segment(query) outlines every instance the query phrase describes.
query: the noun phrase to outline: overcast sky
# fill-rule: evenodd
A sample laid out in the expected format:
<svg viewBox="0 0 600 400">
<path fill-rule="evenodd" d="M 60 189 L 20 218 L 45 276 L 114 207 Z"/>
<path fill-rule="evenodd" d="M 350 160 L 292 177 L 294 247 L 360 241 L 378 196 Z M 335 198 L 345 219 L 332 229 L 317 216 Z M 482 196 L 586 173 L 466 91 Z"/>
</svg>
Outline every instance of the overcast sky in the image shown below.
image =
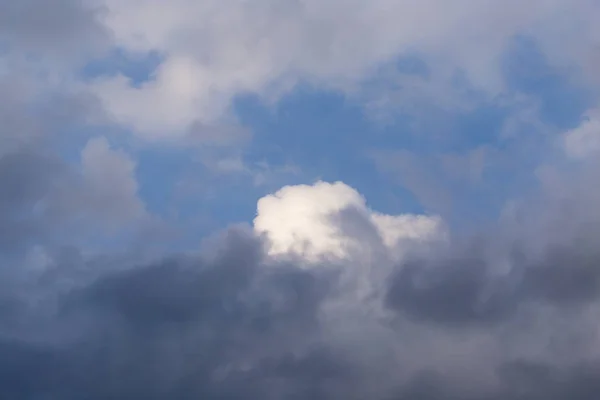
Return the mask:
<svg viewBox="0 0 600 400">
<path fill-rule="evenodd" d="M 265 400 L 596 400 L 600 391 L 600 25 L 600 2 L 593 0 L 0 0 L 0 398 L 10 400 L 148 399 Z"/>
</svg>

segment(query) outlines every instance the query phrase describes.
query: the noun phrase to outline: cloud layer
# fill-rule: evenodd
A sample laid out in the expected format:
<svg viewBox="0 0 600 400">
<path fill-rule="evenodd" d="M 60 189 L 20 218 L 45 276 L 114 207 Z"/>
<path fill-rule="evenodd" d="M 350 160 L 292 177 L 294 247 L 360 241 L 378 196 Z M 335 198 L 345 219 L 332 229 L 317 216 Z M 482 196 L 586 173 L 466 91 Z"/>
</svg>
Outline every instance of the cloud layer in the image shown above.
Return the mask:
<svg viewBox="0 0 600 400">
<path fill-rule="evenodd" d="M 403 2 L 387 0 L 343 2 L 338 0 L 316 1 L 279 1 L 263 0 L 251 4 L 244 1 L 203 1 L 179 0 L 166 3 L 154 0 L 132 1 L 95 0 L 86 1 L 64 0 L 51 7 L 31 0 L 17 5 L 3 5 L 0 11 L 6 20 L 0 33 L 11 57 L 27 63 L 22 50 L 41 56 L 45 63 L 28 66 L 46 72 L 81 89 L 78 68 L 85 62 L 107 56 L 107 50 L 116 48 L 133 58 L 158 54 L 161 61 L 147 80 L 117 72 L 85 81 L 85 90 L 97 96 L 112 121 L 132 129 L 146 139 L 179 138 L 202 128 L 236 119 L 231 109 L 237 97 L 252 94 L 272 104 L 301 83 L 341 92 L 372 105 L 386 103 L 385 99 L 398 98 L 388 106 L 409 109 L 411 102 L 426 100 L 455 108 L 473 101 L 456 89 L 456 81 L 464 78 L 471 89 L 492 96 L 510 93 L 505 77 L 505 58 L 516 38 L 523 37 L 533 40 L 552 65 L 571 70 L 573 79 L 595 84 L 599 35 L 597 26 L 598 10 L 594 0 L 539 0 L 528 2 L 487 0 L 482 2 L 463 0 L 451 4 L 438 0 Z M 417 57 L 425 67 L 424 74 L 401 74 L 392 67 L 405 57 Z M 383 69 L 392 73 L 388 91 L 374 93 L 365 85 Z M 392 93 L 398 88 L 402 96 Z"/>
</svg>

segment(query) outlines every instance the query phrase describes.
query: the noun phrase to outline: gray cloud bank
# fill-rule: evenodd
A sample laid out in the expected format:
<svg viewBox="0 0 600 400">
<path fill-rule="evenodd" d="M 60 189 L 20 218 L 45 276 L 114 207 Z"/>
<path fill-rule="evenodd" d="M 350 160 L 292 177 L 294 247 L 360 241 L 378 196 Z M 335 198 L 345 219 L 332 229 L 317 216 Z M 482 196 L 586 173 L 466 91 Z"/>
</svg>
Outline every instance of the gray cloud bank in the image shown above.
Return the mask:
<svg viewBox="0 0 600 400">
<path fill-rule="evenodd" d="M 597 315 L 600 279 L 597 214 L 582 207 L 591 195 L 578 190 L 572 180 L 569 198 L 554 202 L 552 192 L 545 194 L 544 208 L 529 209 L 524 218 L 516 214 L 473 238 L 454 241 L 414 254 L 393 268 L 394 272 L 380 292 L 382 313 L 365 311 L 364 305 L 347 294 L 339 278 L 349 262 L 325 261 L 308 269 L 301 259 L 276 260 L 266 254 L 263 240 L 245 228 L 231 228 L 211 240 L 199 255 L 178 255 L 150 262 L 122 262 L 110 256 L 86 256 L 76 249 L 56 248 L 42 268 L 35 269 L 8 257 L 1 263 L 0 330 L 0 393 L 6 399 L 289 399 L 480 400 L 595 399 L 600 388 Z M 54 169 L 26 155 L 13 153 L 0 159 L 0 177 L 2 190 L 3 256 L 7 256 L 11 237 L 17 243 L 37 239 L 34 232 L 52 231 L 53 221 L 34 217 L 24 221 L 17 218 L 20 209 L 31 214 L 31 199 L 47 190 Z M 559 217 L 554 206 L 570 210 L 570 225 L 561 221 L 559 231 L 548 230 Z M 337 219 L 341 227 L 356 226 L 358 214 L 343 212 Z M 391 262 L 376 254 L 373 265 Z M 363 229 L 355 234 L 365 237 L 375 230 Z"/>
</svg>

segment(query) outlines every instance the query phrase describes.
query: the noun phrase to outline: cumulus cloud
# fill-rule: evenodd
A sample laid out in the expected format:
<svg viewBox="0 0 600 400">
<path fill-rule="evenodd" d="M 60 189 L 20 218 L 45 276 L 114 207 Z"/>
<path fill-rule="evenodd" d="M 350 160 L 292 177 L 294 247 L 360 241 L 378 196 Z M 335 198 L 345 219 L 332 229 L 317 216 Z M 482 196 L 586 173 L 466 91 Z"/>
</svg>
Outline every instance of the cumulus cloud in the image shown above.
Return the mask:
<svg viewBox="0 0 600 400">
<path fill-rule="evenodd" d="M 394 264 L 399 262 L 411 252 L 416 252 L 435 242 L 440 243 L 446 239 L 445 228 L 440 218 L 435 216 L 405 214 L 401 215 L 388 215 L 375 212 L 368 207 L 363 196 L 351 187 L 341 182 L 330 183 L 319 181 L 312 185 L 286 186 L 275 193 L 259 199 L 257 206 L 257 215 L 254 221 L 254 230 L 267 240 L 267 255 L 280 260 L 291 259 L 301 268 L 312 269 L 327 266 L 339 270 L 339 296 L 324 304 L 328 320 L 333 317 L 331 329 L 338 330 L 336 319 L 341 315 L 360 313 L 383 315 L 386 311 L 381 308 L 382 289 L 392 274 Z"/>
<path fill-rule="evenodd" d="M 330 256 L 342 258 L 347 257 L 353 252 L 367 244 L 360 240 L 360 236 L 351 237 L 335 220 L 336 215 L 349 210 L 357 213 L 369 223 L 384 245 L 392 250 L 403 240 L 430 240 L 442 234 L 442 223 L 438 217 L 411 215 L 387 215 L 374 212 L 367 207 L 366 201 L 356 190 L 341 182 L 329 183 L 320 181 L 311 186 L 307 185 L 287 186 L 272 194 L 260 199 L 257 208 L 257 215 L 254 221 L 254 227 L 257 232 L 266 234 L 270 242 L 270 255 L 296 253 L 307 259 L 315 261 L 324 256 Z"/>
</svg>

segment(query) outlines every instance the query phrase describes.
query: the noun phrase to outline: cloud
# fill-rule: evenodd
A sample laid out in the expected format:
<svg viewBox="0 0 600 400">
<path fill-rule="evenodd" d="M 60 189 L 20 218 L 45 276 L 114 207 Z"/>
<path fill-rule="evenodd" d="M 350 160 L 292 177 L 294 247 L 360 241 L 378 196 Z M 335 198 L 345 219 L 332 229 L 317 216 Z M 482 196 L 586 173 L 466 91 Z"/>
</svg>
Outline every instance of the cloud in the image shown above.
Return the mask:
<svg viewBox="0 0 600 400">
<path fill-rule="evenodd" d="M 3 263 L 3 284 L 19 290 L 5 290 L 0 298 L 0 389 L 16 398 L 33 398 L 42 394 L 65 398 L 205 398 L 392 399 L 407 400 L 419 396 L 433 400 L 470 399 L 504 399 L 535 400 L 565 396 L 585 400 L 593 398 L 597 373 L 597 315 L 599 288 L 597 235 L 579 223 L 576 229 L 587 241 L 569 235 L 556 238 L 544 235 L 545 226 L 526 219 L 517 225 L 508 218 L 476 238 L 453 235 L 442 241 L 428 241 L 421 252 L 414 246 L 400 258 L 389 257 L 390 249 L 403 243 L 387 240 L 375 216 L 395 223 L 389 231 L 408 239 L 422 239 L 423 231 L 414 227 L 415 220 L 377 214 L 367 208 L 364 198 L 347 184 L 319 182 L 313 185 L 290 186 L 260 200 L 256 226 L 231 228 L 208 240 L 199 252 L 146 261 L 121 261 L 113 257 L 49 251 L 43 258 L 46 268 L 34 275 L 20 273 Z M 316 253 L 298 251 L 305 238 L 330 257 L 313 258 Z M 359 293 L 366 278 L 378 270 L 382 279 L 369 287 L 370 297 Z M 353 252 L 339 253 L 341 236 L 361 243 Z M 106 153 L 106 143 L 96 139 L 88 147 Z M 272 245 L 280 238 L 286 246 L 274 254 Z M 551 213 L 537 213 L 548 224 Z"/>
<path fill-rule="evenodd" d="M 592 110 L 582 122 L 580 125 L 565 133 L 563 137 L 564 143 L 564 149 L 568 156 L 577 159 L 585 158 L 592 156 L 600 151 L 600 121 L 598 117 L 599 112 L 596 110 Z"/>
<path fill-rule="evenodd" d="M 56 144 L 72 137 L 71 132 L 81 130 L 102 117 L 102 109 L 93 97 L 83 91 L 57 84 L 50 78 L 42 73 L 32 71 L 31 64 L 25 64 L 15 61 L 10 57 L 6 57 L 6 72 L 0 66 L 0 87 L 3 95 L 0 99 L 0 116 L 4 122 L 0 130 L 0 156 L 25 149 L 36 149 L 43 145 Z"/>
<path fill-rule="evenodd" d="M 144 217 L 145 211 L 144 205 L 138 197 L 138 186 L 135 175 L 135 163 L 122 151 L 111 149 L 106 139 L 101 137 L 89 140 L 81 154 L 82 172 L 85 183 L 85 191 L 88 198 L 87 204 L 95 203 L 94 207 L 102 213 L 107 218 L 113 218 L 121 223 Z"/>
<path fill-rule="evenodd" d="M 90 139 L 82 152 L 81 172 L 76 165 L 69 165 L 55 154 L 34 147 L 11 152 L 0 157 L 0 185 L 2 189 L 0 199 L 0 220 L 2 224 L 0 244 L 2 252 L 23 251 L 36 244 L 70 244 L 73 240 L 77 242 L 87 237 L 94 237 L 126 231 L 135 231 L 150 222 L 153 218 L 146 212 L 144 203 L 138 198 L 138 186 L 134 173 L 134 164 L 125 153 L 111 149 L 104 138 Z"/>
<path fill-rule="evenodd" d="M 597 43 L 592 34 L 599 9 L 588 0 L 569 1 L 499 2 L 492 0 L 475 3 L 469 0 L 451 3 L 435 0 L 420 2 L 398 2 L 386 0 L 348 3 L 336 0 L 318 1 L 309 0 L 276 2 L 265 0 L 251 6 L 243 1 L 223 2 L 210 1 L 200 4 L 187 0 L 180 0 L 165 4 L 152 0 L 138 2 L 106 0 L 106 24 L 114 33 L 116 45 L 134 53 L 156 51 L 165 56 L 164 62 L 157 68 L 150 80 L 136 87 L 123 76 L 100 78 L 92 87 L 116 121 L 130 127 L 149 138 L 162 138 L 185 133 L 191 124 L 216 122 L 230 113 L 232 102 L 237 96 L 250 93 L 270 101 L 276 100 L 299 83 L 305 82 L 351 94 L 379 68 L 406 54 L 415 54 L 426 63 L 431 72 L 430 83 L 444 86 L 446 92 L 450 91 L 457 72 L 463 72 L 474 87 L 496 95 L 506 90 L 502 74 L 502 57 L 516 35 L 531 36 L 555 64 L 563 66 L 579 65 Z M 422 78 L 408 77 L 401 86 L 418 92 Z M 431 99 L 444 97 L 439 89 L 425 90 L 435 94 Z"/>
<path fill-rule="evenodd" d="M 270 241 L 270 254 L 279 254 L 298 253 L 304 258 L 317 261 L 321 256 L 347 257 L 358 247 L 366 245 L 366 243 L 357 241 L 355 237 L 347 236 L 345 231 L 333 219 L 336 214 L 351 210 L 364 217 L 367 223 L 372 225 L 373 233 L 381 238 L 378 240 L 391 249 L 399 245 L 402 240 L 427 240 L 441 234 L 442 224 L 438 217 L 411 215 L 401 215 L 395 216 L 380 214 L 369 209 L 364 198 L 354 189 L 341 182 L 329 183 L 320 181 L 312 185 L 286 186 L 275 193 L 259 199 L 257 207 L 257 216 L 254 221 L 254 228 L 258 232 L 266 235 Z"/>
<path fill-rule="evenodd" d="M 2 222 L 1 247 L 6 250 L 27 246 L 27 242 L 42 233 L 43 227 L 38 225 L 34 222 L 35 218 L 31 213 L 48 192 L 53 190 L 59 183 L 56 178 L 64 172 L 61 163 L 53 159 L 28 153 L 6 154 L 0 160 L 0 187 L 2 187 L 0 214 Z"/>
<path fill-rule="evenodd" d="M 49 57 L 55 61 L 61 62 L 60 58 L 66 56 L 70 57 L 83 55 L 92 56 L 97 50 L 109 44 L 108 31 L 101 21 L 102 8 L 90 1 L 84 0 L 59 0 L 51 4 L 35 0 L 25 0 L 18 2 L 1 2 L 0 7 L 0 42 L 9 45 L 9 54 L 28 50 Z"/>
<path fill-rule="evenodd" d="M 135 164 L 124 151 L 111 148 L 106 138 L 102 137 L 97 137 L 89 140 L 81 151 L 80 166 L 66 167 L 68 175 L 58 178 L 61 185 L 56 191 L 49 193 L 42 204 L 48 212 L 53 213 L 58 223 L 67 225 L 74 224 L 81 227 L 87 225 L 94 226 L 96 230 L 114 234 L 123 230 L 128 230 L 145 221 L 149 221 L 151 217 L 146 211 L 144 203 L 138 196 L 138 185 L 135 174 Z"/>
<path fill-rule="evenodd" d="M 274 193 L 258 200 L 256 217 L 254 221 L 254 231 L 267 239 L 267 254 L 276 259 L 291 259 L 300 267 L 309 269 L 320 268 L 339 270 L 339 297 L 325 303 L 327 318 L 359 312 L 382 314 L 381 299 L 382 291 L 393 272 L 393 266 L 412 252 L 417 252 L 433 243 L 445 241 L 446 232 L 443 221 L 436 216 L 406 214 L 400 215 L 388 215 L 375 212 L 368 207 L 363 196 L 354 189 L 342 182 L 331 183 L 320 181 L 312 185 L 287 186 Z"/>
<path fill-rule="evenodd" d="M 322 365 L 325 372 L 332 362 L 326 353 L 302 352 L 312 341 L 310 333 L 318 326 L 315 314 L 326 282 L 307 272 L 284 266 L 275 270 L 261 268 L 264 256 L 259 242 L 243 232 L 231 231 L 224 239 L 216 256 L 209 258 L 182 258 L 109 274 L 91 282 L 76 280 L 69 293 L 58 299 L 57 310 L 35 309 L 21 318 L 32 317 L 34 322 L 52 321 L 48 331 L 42 335 L 30 331 L 31 342 L 4 334 L 2 339 L 0 377 L 3 392 L 19 398 L 35 397 L 45 393 L 66 398 L 88 397 L 93 398 L 161 398 L 165 396 L 180 398 L 227 396 L 234 398 L 277 394 L 268 381 L 285 383 L 299 377 L 298 389 L 302 390 L 302 382 L 320 382 L 313 367 Z M 46 376 L 40 381 L 32 374 L 32 365 Z M 64 329 L 72 331 L 69 335 L 51 335 Z M 36 340 L 43 340 L 46 344 L 35 345 Z M 256 353 L 268 356 L 256 358 Z M 45 286 L 54 282 L 47 279 Z M 78 267 L 68 273 L 75 274 Z"/>
</svg>

